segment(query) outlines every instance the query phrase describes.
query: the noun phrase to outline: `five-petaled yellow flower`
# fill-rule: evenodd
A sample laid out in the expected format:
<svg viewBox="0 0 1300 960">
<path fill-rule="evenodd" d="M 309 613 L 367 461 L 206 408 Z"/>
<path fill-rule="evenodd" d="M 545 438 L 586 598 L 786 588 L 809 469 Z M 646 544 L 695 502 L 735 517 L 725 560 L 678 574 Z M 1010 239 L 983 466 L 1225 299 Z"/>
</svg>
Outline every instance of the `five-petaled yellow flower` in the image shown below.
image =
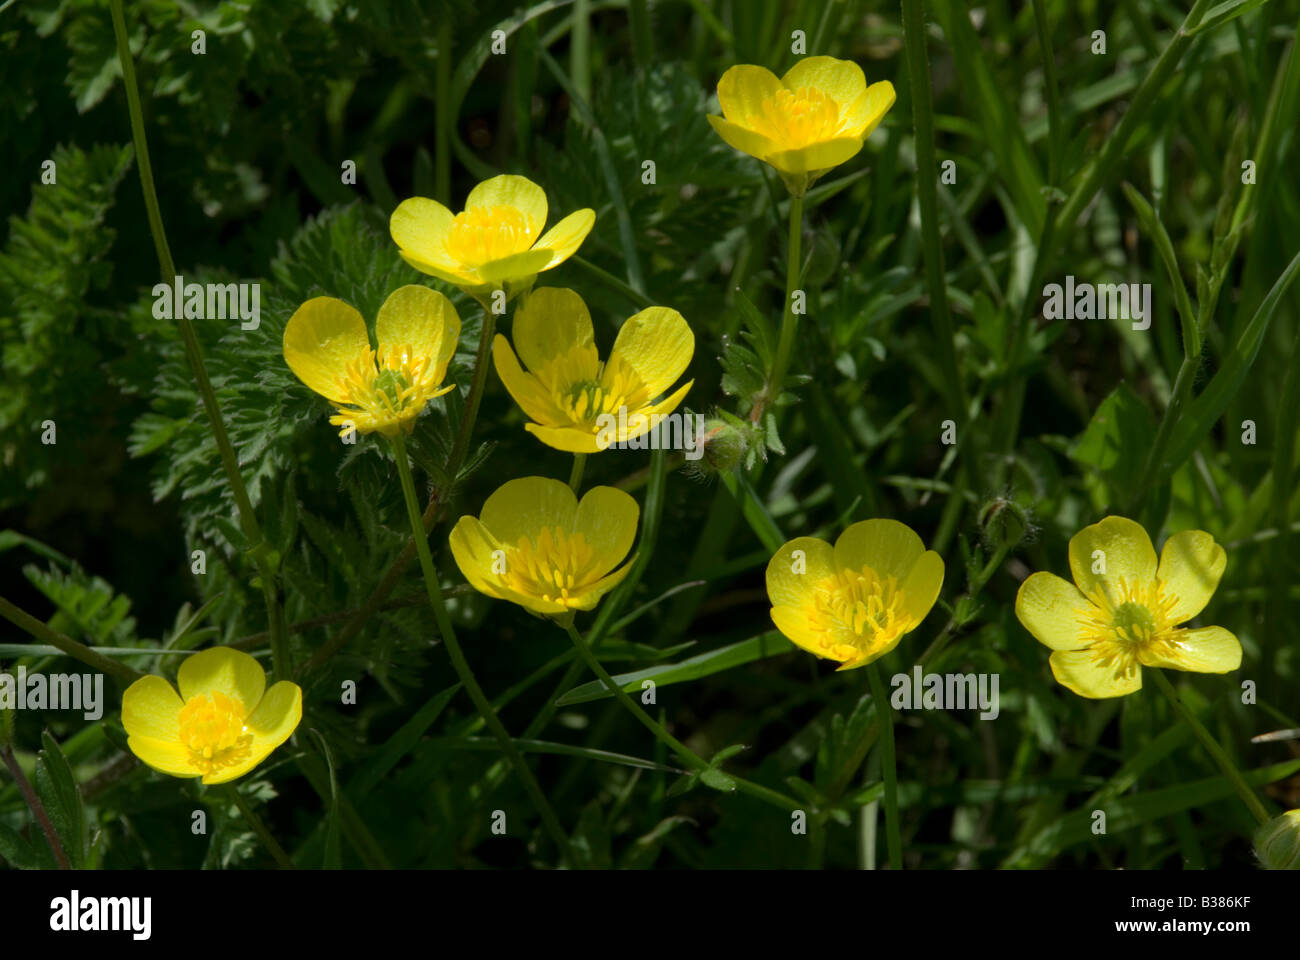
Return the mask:
<svg viewBox="0 0 1300 960">
<path fill-rule="evenodd" d="M 730 146 L 771 165 L 781 174 L 792 194 L 801 197 L 818 177 L 855 156 L 897 98 L 892 83 L 883 80 L 868 87 L 862 69 L 855 63 L 826 56 L 813 56 L 799 61 L 779 79 L 767 68 L 751 65 L 732 65 L 718 81 L 718 98 L 724 117 L 708 116 L 711 125 Z"/>
<path fill-rule="evenodd" d="M 814 537 L 800 537 L 788 542 L 771 558 L 766 573 L 767 592 L 772 605 L 771 616 L 778 629 L 796 645 L 820 657 L 840 661 L 840 671 L 863 666 L 894 650 L 902 636 L 920 624 L 937 600 L 945 573 L 942 558 L 935 552 L 926 550 L 920 537 L 906 525 L 890 519 L 871 519 L 850 525 L 833 545 Z"/>
<path fill-rule="evenodd" d="M 340 437 L 354 427 L 358 433 L 378 432 L 392 438 L 401 430 L 409 434 L 428 401 L 454 388 L 441 385 L 459 338 L 461 322 L 453 304 L 442 294 L 423 286 L 406 285 L 390 294 L 378 312 L 376 327 L 379 350 L 372 349 L 364 319 L 357 310 L 337 298 L 317 297 L 302 304 L 290 319 L 284 331 L 283 350 L 287 364 L 305 385 L 334 403 L 340 411 L 329 423 L 342 427 Z"/>
<path fill-rule="evenodd" d="M 600 362 L 587 305 L 575 291 L 559 288 L 542 288 L 531 292 L 514 317 L 514 350 L 505 336 L 497 335 L 492 348 L 496 369 L 510 394 L 533 422 L 524 427 L 552 448 L 586 455 L 645 434 L 682 401 L 694 382 L 689 381 L 658 403 L 653 402 L 683 374 L 693 355 L 694 336 L 679 312 L 665 307 L 646 308 L 623 323 L 607 360 Z"/>
<path fill-rule="evenodd" d="M 1105 698 L 1126 695 L 1142 688 L 1141 666 L 1223 674 L 1239 668 L 1243 651 L 1235 635 L 1221 627 L 1179 628 L 1200 613 L 1211 599 L 1226 565 L 1226 553 L 1209 533 L 1197 530 L 1178 532 L 1166 541 L 1158 563 L 1154 548 L 1145 528 L 1127 518 L 1111 516 L 1078 532 L 1070 541 L 1068 553 L 1074 584 L 1047 572 L 1035 572 L 1022 583 L 1014 606 L 1019 620 L 1037 640 L 1053 650 L 1049 663 L 1057 681 L 1082 697 Z"/>
<path fill-rule="evenodd" d="M 504 289 L 508 299 L 529 288 L 538 273 L 553 268 L 573 255 L 591 230 L 596 216 L 590 207 L 573 212 L 543 234 L 548 214 L 547 198 L 541 187 L 522 176 L 501 175 L 479 183 L 468 195 L 463 212 L 456 214 L 432 199 L 417 197 L 404 200 L 390 217 L 390 233 L 404 260 L 420 271 L 451 283 L 482 302 L 490 291 Z"/>
<path fill-rule="evenodd" d="M 186 658 L 178 670 L 179 695 L 168 681 L 152 674 L 133 682 L 123 695 L 122 721 L 131 751 L 149 767 L 172 776 L 186 778 L 201 777 L 204 784 L 226 783 L 249 772 L 290 737 L 302 718 L 302 691 L 296 684 L 283 680 L 266 689 L 266 673 L 253 657 L 241 651 L 219 645 Z"/>
<path fill-rule="evenodd" d="M 536 614 L 556 616 L 575 610 L 590 610 L 626 576 L 632 561 L 615 570 L 633 545 L 640 509 L 629 493 L 600 485 L 587 491 L 580 503 L 567 484 L 551 478 L 527 477 L 507 482 L 487 498 L 479 518 L 463 515 L 449 537 L 454 560 L 471 585 L 483 594 L 519 604 Z"/>
</svg>

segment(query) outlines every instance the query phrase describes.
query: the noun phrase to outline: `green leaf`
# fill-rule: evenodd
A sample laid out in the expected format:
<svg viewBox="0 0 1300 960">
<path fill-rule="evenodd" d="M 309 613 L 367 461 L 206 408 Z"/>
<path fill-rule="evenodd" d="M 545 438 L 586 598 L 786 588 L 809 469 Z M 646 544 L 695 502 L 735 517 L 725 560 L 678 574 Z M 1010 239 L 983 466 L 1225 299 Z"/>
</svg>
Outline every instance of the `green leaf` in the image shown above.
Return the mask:
<svg viewBox="0 0 1300 960">
<path fill-rule="evenodd" d="M 72 867 L 79 870 L 84 864 L 85 852 L 85 832 L 84 813 L 81 795 L 71 768 L 59 745 L 45 730 L 42 734 L 43 749 L 37 754 L 34 777 L 35 789 L 48 814 Z"/>
<path fill-rule="evenodd" d="M 364 763 L 348 784 L 347 793 L 354 803 L 362 801 L 380 780 L 384 778 L 419 742 L 460 688 L 460 684 L 455 684 L 432 697 L 369 759 Z"/>
<path fill-rule="evenodd" d="M 1112 500 L 1126 498 L 1137 485 L 1144 463 L 1155 437 L 1155 424 L 1147 408 L 1127 384 L 1121 383 L 1102 402 L 1071 452 L 1072 457 L 1078 462 L 1099 471 L 1108 484 Z"/>
<path fill-rule="evenodd" d="M 796 648 L 784 636 L 774 630 L 752 638 L 692 657 L 674 664 L 656 666 L 633 672 L 616 675 L 612 678 L 621 689 L 628 692 L 639 690 L 644 680 L 651 680 L 658 686 L 690 681 L 757 660 L 790 652 Z M 597 700 L 614 695 L 604 685 L 602 681 L 596 680 L 576 687 L 557 699 L 556 706 L 565 706 Z"/>
<path fill-rule="evenodd" d="M 1300 254 L 1296 254 L 1276 281 L 1207 386 L 1189 405 L 1173 429 L 1163 463 L 1159 467 L 1157 482 L 1165 479 L 1192 455 L 1202 438 L 1209 432 L 1244 382 L 1257 356 L 1272 319 L 1283 297 L 1300 272 Z"/>
</svg>

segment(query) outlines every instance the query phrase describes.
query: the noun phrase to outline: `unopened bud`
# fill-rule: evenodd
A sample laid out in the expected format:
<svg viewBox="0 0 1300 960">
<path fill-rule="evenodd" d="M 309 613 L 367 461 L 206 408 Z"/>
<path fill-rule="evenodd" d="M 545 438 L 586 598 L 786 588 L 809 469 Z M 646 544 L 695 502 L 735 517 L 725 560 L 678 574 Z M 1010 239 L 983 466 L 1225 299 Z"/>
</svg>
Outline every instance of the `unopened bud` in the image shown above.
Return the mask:
<svg viewBox="0 0 1300 960">
<path fill-rule="evenodd" d="M 979 524 L 982 539 L 986 547 L 992 550 L 1015 548 L 1031 531 L 1028 511 L 1011 499 L 1004 497 L 995 497 L 987 502 L 980 511 Z"/>
<path fill-rule="evenodd" d="M 712 471 L 723 472 L 735 469 L 744 459 L 749 443 L 743 431 L 721 419 L 713 419 L 705 421 L 704 430 L 697 442 L 703 447 L 702 460 Z"/>
<path fill-rule="evenodd" d="M 1261 826 L 1255 833 L 1254 842 L 1256 853 L 1264 868 L 1276 870 L 1300 870 L 1300 809 L 1289 811 Z"/>
</svg>

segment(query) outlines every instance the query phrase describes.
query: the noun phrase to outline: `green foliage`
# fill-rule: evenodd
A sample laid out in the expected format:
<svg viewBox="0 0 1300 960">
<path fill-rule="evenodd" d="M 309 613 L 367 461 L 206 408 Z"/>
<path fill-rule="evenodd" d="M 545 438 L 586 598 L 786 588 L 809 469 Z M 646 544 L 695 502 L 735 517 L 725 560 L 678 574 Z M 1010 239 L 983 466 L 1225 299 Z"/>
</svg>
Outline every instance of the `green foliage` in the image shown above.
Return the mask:
<svg viewBox="0 0 1300 960">
<path fill-rule="evenodd" d="M 414 563 L 396 563 L 411 539 L 389 447 L 371 435 L 345 445 L 327 421 L 334 408 L 299 382 L 283 361 L 284 325 L 306 299 L 337 296 L 373 323 L 384 298 L 406 283 L 447 293 L 463 321 L 448 394 L 428 406 L 409 441 L 419 499 L 438 494 L 430 548 L 464 652 L 570 834 L 575 865 L 637 869 L 880 865 L 885 853 L 879 712 L 861 671 L 835 672 L 773 631 L 763 573 L 776 545 L 801 535 L 833 540 L 853 520 L 891 516 L 911 525 L 947 564 L 939 603 L 881 664 L 885 672 L 995 673 L 1002 693 L 996 722 L 962 710 L 902 711 L 896 728 L 903 851 L 909 868 L 1248 866 L 1252 819 L 1166 702 L 1149 689 L 1117 701 L 1083 701 L 1054 682 L 1047 656 L 1013 614 L 1018 585 L 1031 570 L 1066 574 L 1068 538 L 1106 513 L 1134 512 L 1159 544 L 1176 530 L 1205 529 L 1227 548 L 1228 569 L 1200 623 L 1225 625 L 1243 642 L 1244 667 L 1228 677 L 1179 675 L 1179 694 L 1273 806 L 1294 805 L 1298 761 L 1253 734 L 1293 726 L 1300 660 L 1288 639 L 1300 612 L 1296 477 L 1300 216 L 1293 123 L 1300 97 L 1296 0 L 1218 4 L 1199 29 L 1180 34 L 1169 4 L 1046 4 L 1047 60 L 1031 5 L 926 3 L 937 159 L 956 173 L 937 182 L 937 225 L 917 200 L 917 115 L 898 8 L 861 1 L 651 3 L 644 32 L 619 5 L 592 4 L 590 31 L 574 30 L 573 4 L 311 0 L 130 3 L 127 15 L 161 211 L 177 269 L 187 282 L 258 284 L 261 322 L 195 319 L 200 349 L 265 543 L 248 543 L 177 323 L 154 315 L 159 266 L 129 148 L 127 102 L 108 6 L 96 0 L 35 0 L 0 13 L 8 236 L 0 256 L 0 554 L 7 598 L 71 639 L 172 680 L 184 652 L 230 642 L 271 663 L 258 558 L 271 561 L 305 713 L 297 735 L 238 785 L 300 867 L 556 867 L 557 853 L 451 667 Z M 479 304 L 403 262 L 386 227 L 397 201 L 439 192 L 454 212 L 477 181 L 500 172 L 524 173 L 546 190 L 550 221 L 589 206 L 597 223 L 577 255 L 536 282 L 577 288 L 590 305 L 603 354 L 624 318 L 651 302 L 681 310 L 696 335 L 689 408 L 706 412 L 715 443 L 700 465 L 628 451 L 590 456 L 582 486 L 620 484 L 642 507 L 636 574 L 577 623 L 621 688 L 640 702 L 705 761 L 692 770 L 623 711 L 552 623 L 472 590 L 448 555 L 448 529 L 508 478 L 569 475 L 573 460 L 522 430 L 523 416 L 491 368 L 465 463 L 447 471 L 483 327 Z M 268 852 L 227 797 L 131 763 L 113 689 L 99 724 L 68 714 L 13 719 L 14 743 L 72 863 L 90 868 L 268 867 Z M 770 393 L 785 292 L 788 196 L 774 171 L 726 146 L 709 126 L 719 76 L 735 62 L 789 68 L 791 30 L 806 30 L 810 52 L 852 58 L 899 99 L 857 157 L 823 176 L 805 198 L 798 279 L 807 299 L 785 384 Z M 1153 284 L 1153 322 L 1043 320 L 1042 287 L 1071 273 L 1081 282 Z M 54 853 L 15 785 L 0 781 L 0 858 L 16 869 L 54 868 Z M 6 643 L 4 653 L 30 669 L 65 669 L 70 659 Z M 927 275 L 938 246 L 955 355 Z M 1142 97 L 1145 76 L 1178 43 L 1177 70 Z M 188 817 L 201 807 L 211 816 L 206 841 L 194 844 Z M 808 813 L 808 834 L 791 833 L 787 799 Z M 880 853 L 864 852 L 860 830 L 877 820 Z M 490 833 L 494 809 L 511 810 L 507 838 Z M 1090 831 L 1095 808 L 1108 812 L 1108 836 Z M 1106 30 L 1107 55 L 1078 39 Z M 571 69 L 589 64 L 590 103 Z M 58 444 L 40 443 L 44 420 L 57 422 Z M 39 182 L 44 160 L 56 162 L 57 184 Z M 1242 703 L 1242 681 L 1256 681 L 1258 702 Z"/>
</svg>

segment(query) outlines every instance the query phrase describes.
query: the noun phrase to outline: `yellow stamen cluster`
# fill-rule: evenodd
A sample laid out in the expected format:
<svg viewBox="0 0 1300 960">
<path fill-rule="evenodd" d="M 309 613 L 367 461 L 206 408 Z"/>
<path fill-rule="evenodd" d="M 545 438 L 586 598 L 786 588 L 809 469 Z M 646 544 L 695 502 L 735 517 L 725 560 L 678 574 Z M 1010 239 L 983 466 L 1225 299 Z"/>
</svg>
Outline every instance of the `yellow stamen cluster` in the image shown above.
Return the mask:
<svg viewBox="0 0 1300 960">
<path fill-rule="evenodd" d="M 897 579 L 893 576 L 881 577 L 870 567 L 863 567 L 860 571 L 842 570 L 818 583 L 811 596 L 815 619 L 822 622 L 829 620 L 839 624 L 857 639 L 852 644 L 863 652 L 890 643 L 908 628 L 909 624 L 902 612 L 902 598 Z M 827 630 L 821 643 L 828 652 L 837 642 L 833 632 Z"/>
<path fill-rule="evenodd" d="M 1097 664 L 1113 671 L 1116 678 L 1131 678 L 1140 668 L 1139 652 L 1158 644 L 1176 646 L 1175 629 L 1177 625 L 1171 616 L 1178 603 L 1178 597 L 1162 587 L 1160 581 L 1135 582 L 1120 576 L 1112 594 L 1098 585 L 1086 594 L 1093 606 L 1079 611 L 1080 637 Z"/>
<path fill-rule="evenodd" d="M 417 356 L 410 345 L 389 346 L 380 353 L 373 350 L 349 363 L 338 382 L 340 394 L 346 399 L 338 407 L 340 414 L 331 418 L 331 424 L 344 427 L 344 433 L 349 423 L 362 433 L 374 430 L 389 433 L 398 425 L 412 422 L 431 399 L 446 391 L 438 389 L 441 383 L 431 382 L 431 357 Z"/>
<path fill-rule="evenodd" d="M 837 135 L 841 123 L 839 106 L 830 95 L 816 88 L 803 87 L 796 90 L 780 89 L 762 101 L 759 113 L 752 119 L 752 129 L 787 149 L 797 149 L 833 138 Z"/>
<path fill-rule="evenodd" d="M 252 739 L 245 726 L 246 710 L 243 704 L 219 691 L 192 696 L 181 710 L 178 716 L 180 742 L 190 751 L 191 762 L 204 775 L 245 760 L 249 755 Z"/>
<path fill-rule="evenodd" d="M 568 607 L 576 606 L 575 588 L 587 586 L 599 577 L 594 564 L 596 553 L 580 531 L 571 533 L 557 527 L 544 527 L 534 540 L 528 537 L 520 537 L 515 547 L 506 549 L 505 572 L 501 577 L 503 586 L 520 594 L 536 597 Z"/>
<path fill-rule="evenodd" d="M 512 207 L 502 206 L 476 206 L 465 210 L 454 217 L 444 242 L 446 251 L 453 259 L 466 267 L 473 268 L 501 259 L 531 248 L 541 224 L 535 224 L 522 212 Z"/>
</svg>

